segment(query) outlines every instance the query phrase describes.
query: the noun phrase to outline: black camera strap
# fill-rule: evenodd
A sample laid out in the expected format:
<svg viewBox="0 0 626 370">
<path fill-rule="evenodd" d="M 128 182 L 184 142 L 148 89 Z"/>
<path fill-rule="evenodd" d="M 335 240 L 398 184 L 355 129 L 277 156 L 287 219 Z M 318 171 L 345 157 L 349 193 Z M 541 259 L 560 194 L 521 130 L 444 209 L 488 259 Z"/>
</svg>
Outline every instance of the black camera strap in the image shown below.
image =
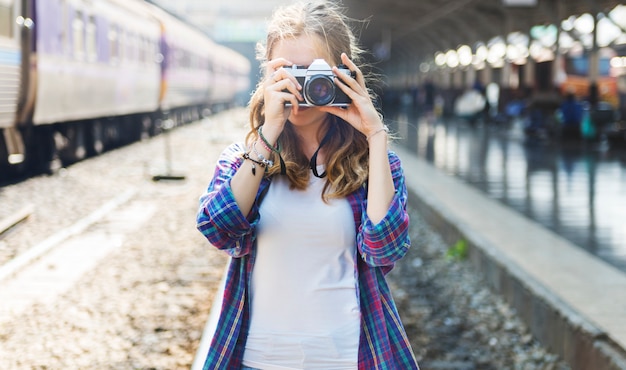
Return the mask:
<svg viewBox="0 0 626 370">
<path fill-rule="evenodd" d="M 320 178 L 324 178 L 327 174 L 326 170 L 321 174 L 318 173 L 317 168 L 317 156 L 320 150 L 330 139 L 334 133 L 335 129 L 335 124 L 331 121 L 330 127 L 326 134 L 320 143 L 318 148 L 312 156 L 310 162 L 310 167 L 312 171 L 314 176 Z"/>
</svg>

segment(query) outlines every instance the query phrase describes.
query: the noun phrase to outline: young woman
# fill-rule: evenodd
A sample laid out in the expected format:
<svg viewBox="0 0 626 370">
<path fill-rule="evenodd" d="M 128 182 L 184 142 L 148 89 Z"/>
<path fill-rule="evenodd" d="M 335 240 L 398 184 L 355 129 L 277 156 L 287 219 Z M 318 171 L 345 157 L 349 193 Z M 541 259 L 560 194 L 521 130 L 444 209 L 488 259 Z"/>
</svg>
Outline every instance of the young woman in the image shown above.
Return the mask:
<svg viewBox="0 0 626 370">
<path fill-rule="evenodd" d="M 231 257 L 220 318 L 205 364 L 204 369 L 392 369 L 405 370 L 418 368 L 385 278 L 395 262 L 404 256 L 410 245 L 408 233 L 409 219 L 406 210 L 407 193 L 400 160 L 388 147 L 387 129 L 373 104 L 363 74 L 356 64 L 360 51 L 341 11 L 331 2 L 293 4 L 276 11 L 270 23 L 266 43 L 258 51 L 265 72 L 250 102 L 250 130 L 244 142 L 231 145 L 222 153 L 207 191 L 201 198 L 197 221 L 199 229 L 214 246 L 227 252 Z M 321 58 L 333 68 L 329 72 L 335 84 L 352 102 L 346 107 L 328 106 L 303 106 L 303 79 L 295 78 L 292 66 L 307 66 Z M 336 65 L 343 65 L 353 73 L 342 73 Z"/>
</svg>

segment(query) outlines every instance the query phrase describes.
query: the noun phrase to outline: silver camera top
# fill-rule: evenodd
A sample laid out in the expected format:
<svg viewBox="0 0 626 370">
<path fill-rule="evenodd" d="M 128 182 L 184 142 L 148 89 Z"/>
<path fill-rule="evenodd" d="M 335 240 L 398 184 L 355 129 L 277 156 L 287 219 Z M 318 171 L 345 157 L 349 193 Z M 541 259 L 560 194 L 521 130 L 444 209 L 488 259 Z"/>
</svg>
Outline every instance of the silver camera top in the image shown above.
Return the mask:
<svg viewBox="0 0 626 370">
<path fill-rule="evenodd" d="M 331 66 L 323 59 L 316 59 L 308 66 L 297 65 L 287 66 L 283 67 L 291 73 L 295 77 L 303 77 L 317 75 L 324 75 L 331 76 L 333 75 Z M 344 65 L 338 65 L 339 71 L 354 77 L 352 72 Z"/>
<path fill-rule="evenodd" d="M 315 59 L 309 66 L 307 70 L 307 71 L 309 75 L 314 74 L 321 74 L 324 72 L 332 74 L 332 71 L 330 65 L 323 59 Z"/>
<path fill-rule="evenodd" d="M 298 79 L 303 86 L 303 91 L 304 101 L 298 104 L 301 106 L 323 106 L 327 105 L 344 107 L 350 104 L 351 100 L 337 87 L 335 86 L 334 77 L 331 66 L 323 59 L 315 59 L 308 67 L 295 65 L 288 67 L 283 67 L 291 74 Z M 352 72 L 345 66 L 338 66 L 340 72 L 354 77 Z M 291 104 L 287 103 L 288 107 Z"/>
</svg>

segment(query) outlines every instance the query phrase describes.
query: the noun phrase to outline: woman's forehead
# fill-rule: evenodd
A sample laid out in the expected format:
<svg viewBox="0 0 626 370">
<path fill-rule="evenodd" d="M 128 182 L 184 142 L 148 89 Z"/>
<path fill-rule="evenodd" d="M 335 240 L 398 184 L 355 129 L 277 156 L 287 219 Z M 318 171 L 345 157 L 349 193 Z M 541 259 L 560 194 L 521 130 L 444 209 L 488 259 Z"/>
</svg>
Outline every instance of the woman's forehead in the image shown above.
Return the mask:
<svg viewBox="0 0 626 370">
<path fill-rule="evenodd" d="M 287 38 L 279 40 L 275 43 L 270 55 L 270 59 L 284 58 L 297 65 L 308 66 L 316 59 L 324 59 L 331 65 L 335 64 L 328 52 L 327 48 L 319 37 L 314 35 L 302 35 L 300 36 Z"/>
</svg>

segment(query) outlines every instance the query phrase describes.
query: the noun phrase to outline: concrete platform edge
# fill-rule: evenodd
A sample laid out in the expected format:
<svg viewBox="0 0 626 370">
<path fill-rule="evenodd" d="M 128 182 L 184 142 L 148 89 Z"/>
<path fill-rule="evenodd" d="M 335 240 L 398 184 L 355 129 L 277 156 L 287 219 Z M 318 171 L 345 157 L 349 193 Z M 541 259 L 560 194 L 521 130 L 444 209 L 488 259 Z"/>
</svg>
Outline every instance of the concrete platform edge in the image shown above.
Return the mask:
<svg viewBox="0 0 626 370">
<path fill-rule="evenodd" d="M 200 343 L 193 361 L 191 368 L 191 370 L 202 370 L 208 353 L 213 336 L 217 327 L 222 304 L 228 269 L 230 262 L 230 258 L 226 263 L 218 289 L 215 294 L 209 315 L 202 334 Z"/>
<path fill-rule="evenodd" d="M 401 158 L 407 174 L 407 186 L 411 205 L 416 207 L 429 225 L 441 235 L 445 242 L 452 245 L 462 238 L 467 241 L 469 249 L 468 259 L 475 270 L 482 274 L 491 289 L 502 296 L 515 309 L 528 326 L 533 336 L 549 349 L 563 358 L 575 370 L 626 370 L 626 350 L 611 340 L 604 332 L 513 262 L 500 253 L 497 245 L 493 245 L 478 231 L 470 227 L 461 219 L 434 194 L 423 188 L 416 182 L 411 180 L 407 164 L 418 160 L 423 165 L 433 167 L 420 158 L 399 147 L 392 148 Z M 459 186 L 470 187 L 459 180 L 450 178 Z M 484 202 L 496 202 L 484 196 Z"/>
</svg>

